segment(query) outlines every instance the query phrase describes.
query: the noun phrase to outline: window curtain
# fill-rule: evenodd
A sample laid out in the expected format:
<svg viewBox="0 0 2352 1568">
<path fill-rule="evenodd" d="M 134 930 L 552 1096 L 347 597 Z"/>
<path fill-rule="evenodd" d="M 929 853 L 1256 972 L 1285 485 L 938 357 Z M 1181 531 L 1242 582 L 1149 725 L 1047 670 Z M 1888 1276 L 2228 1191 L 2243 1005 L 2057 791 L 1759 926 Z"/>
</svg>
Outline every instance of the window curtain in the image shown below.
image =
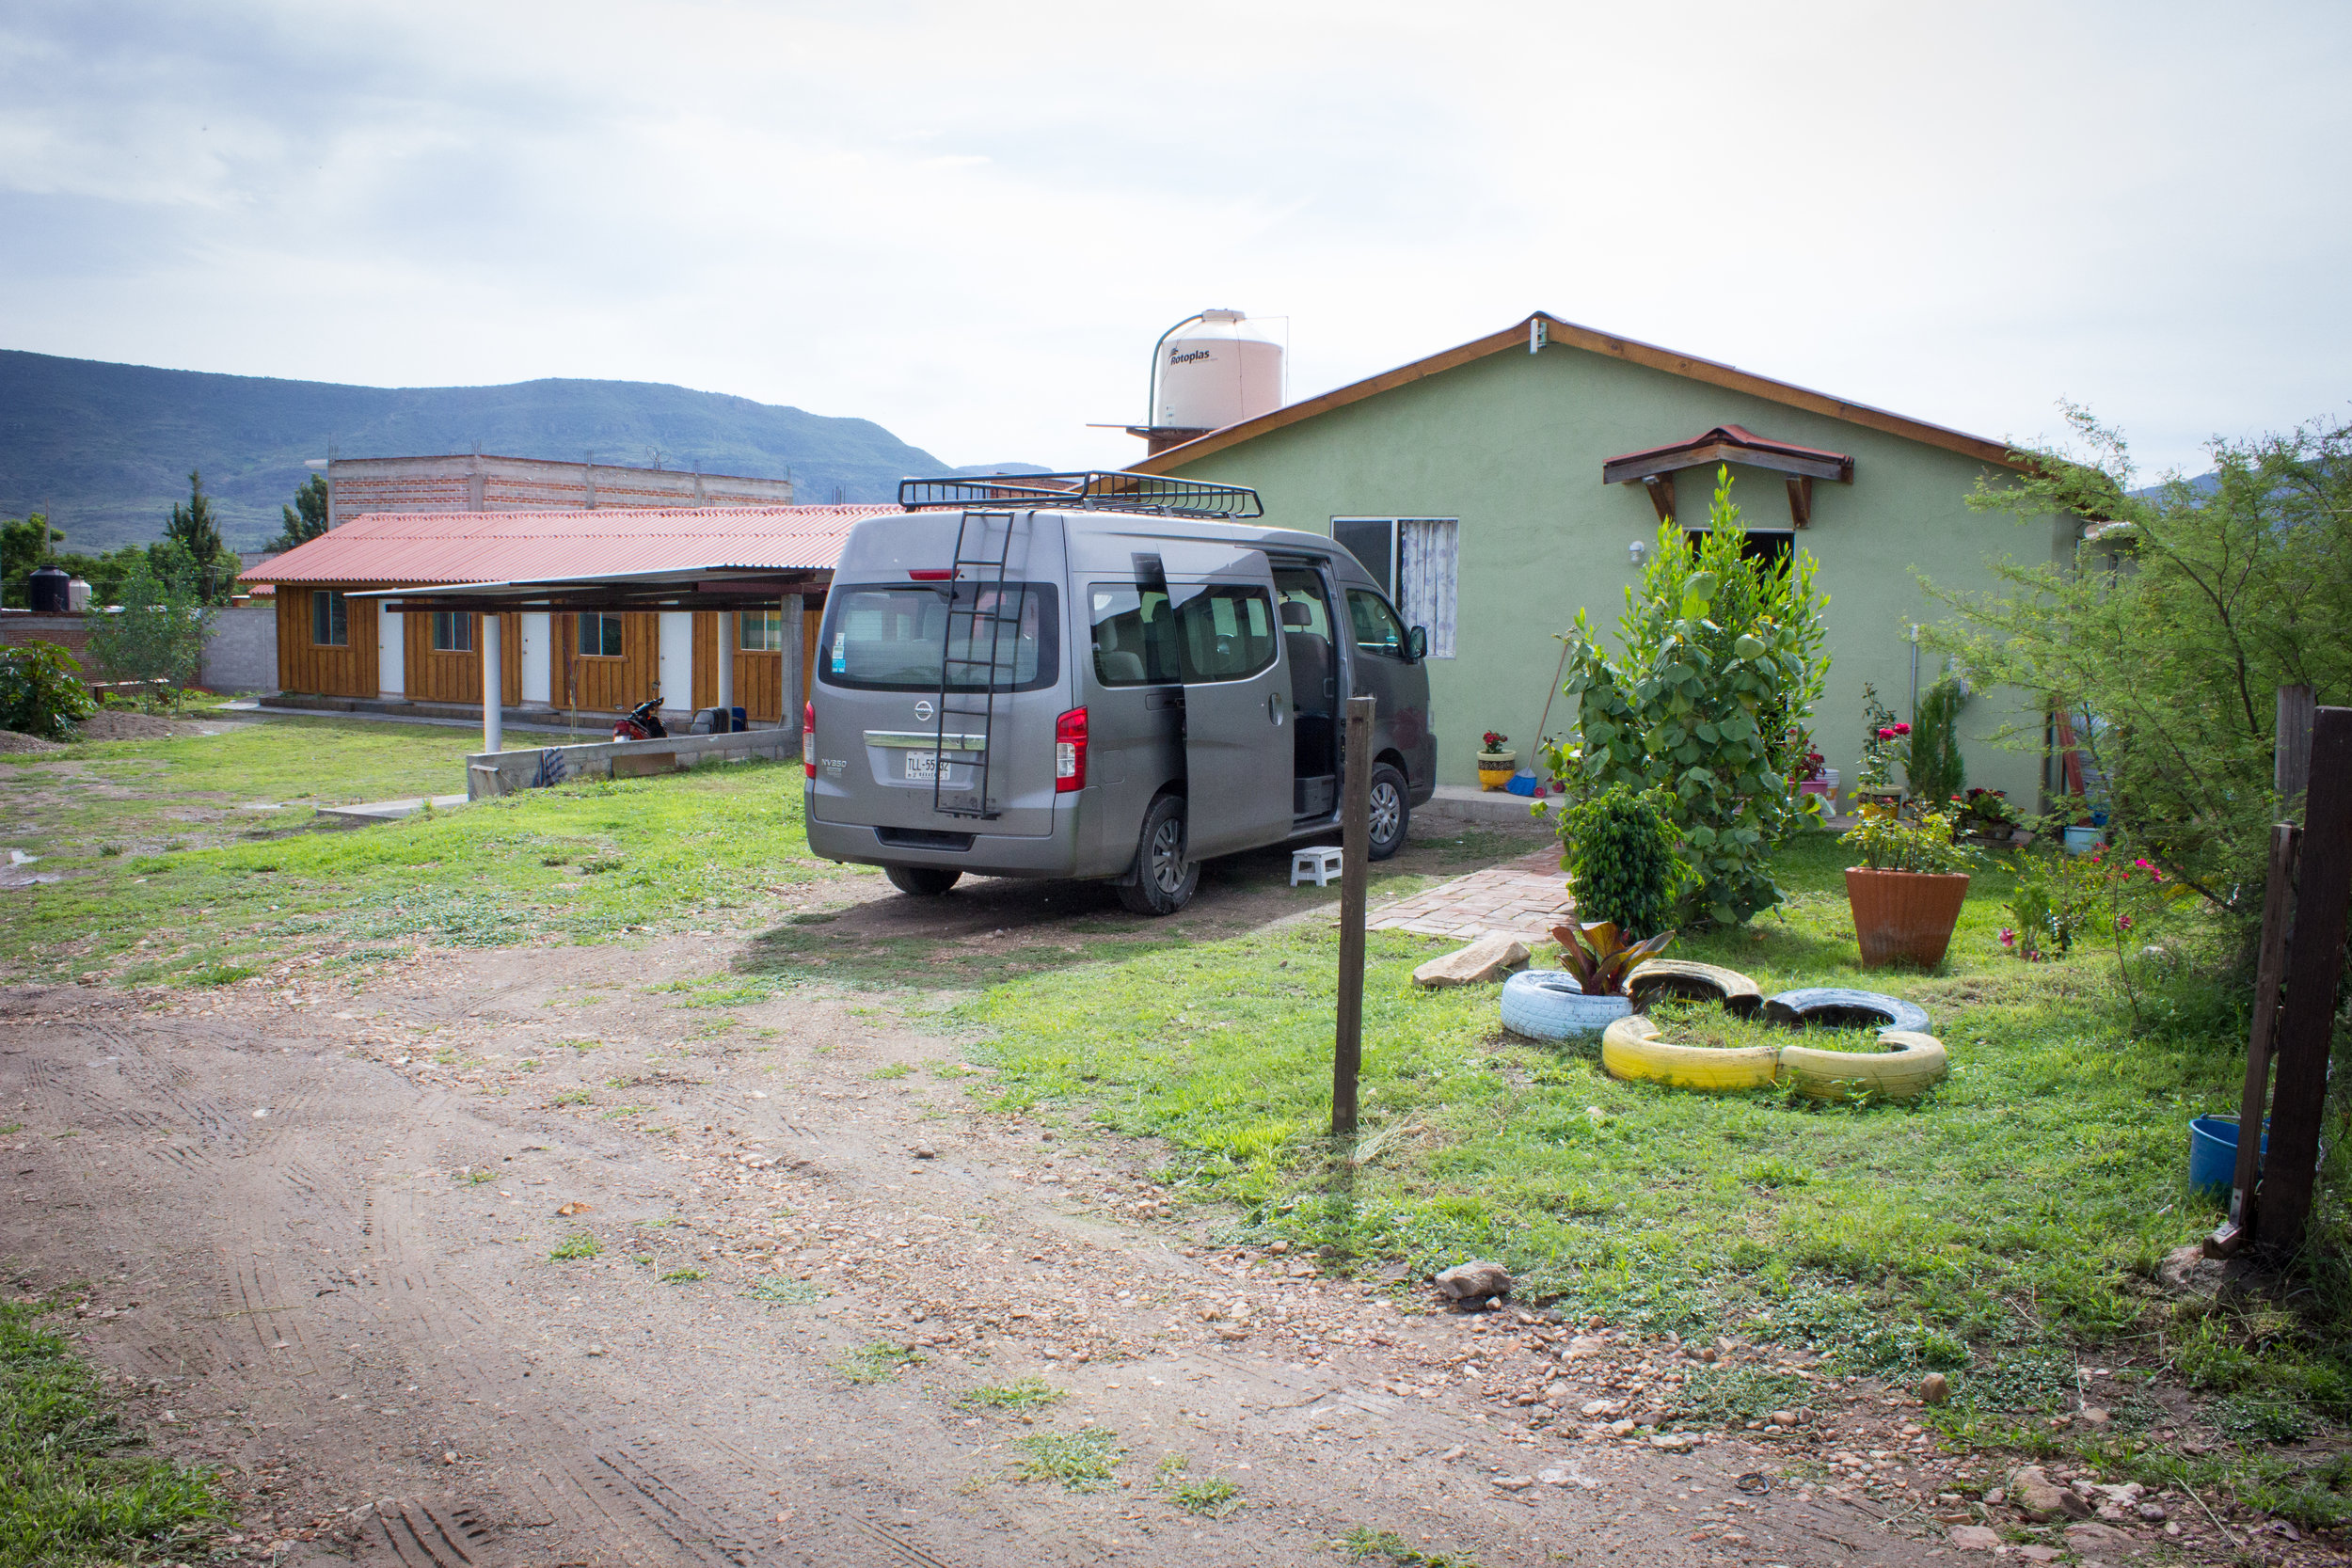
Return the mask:
<svg viewBox="0 0 2352 1568">
<path fill-rule="evenodd" d="M 1452 519 L 1404 519 L 1399 522 L 1399 607 L 1407 625 L 1426 627 L 1429 657 L 1450 658 L 1455 656 L 1456 594 L 1458 549 L 1458 521 Z"/>
</svg>

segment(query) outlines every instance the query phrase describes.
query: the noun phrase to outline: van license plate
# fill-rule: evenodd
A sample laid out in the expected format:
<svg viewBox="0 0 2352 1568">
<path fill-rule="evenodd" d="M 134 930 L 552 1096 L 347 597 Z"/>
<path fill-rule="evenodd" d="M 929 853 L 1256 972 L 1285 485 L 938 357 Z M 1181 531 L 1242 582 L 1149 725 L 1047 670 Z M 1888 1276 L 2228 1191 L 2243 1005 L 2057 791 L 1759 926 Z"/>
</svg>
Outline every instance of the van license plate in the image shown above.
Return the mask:
<svg viewBox="0 0 2352 1568">
<path fill-rule="evenodd" d="M 936 780 L 938 758 L 935 752 L 909 750 L 904 752 L 904 778 L 910 781 L 932 782 Z"/>
</svg>

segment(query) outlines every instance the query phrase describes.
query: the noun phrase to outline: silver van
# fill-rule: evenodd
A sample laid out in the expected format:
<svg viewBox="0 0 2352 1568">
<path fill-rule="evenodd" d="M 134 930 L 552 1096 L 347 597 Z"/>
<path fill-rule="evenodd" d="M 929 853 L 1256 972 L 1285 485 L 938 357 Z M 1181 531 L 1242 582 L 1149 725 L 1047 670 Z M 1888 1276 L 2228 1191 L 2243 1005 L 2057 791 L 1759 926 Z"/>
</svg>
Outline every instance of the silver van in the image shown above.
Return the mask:
<svg viewBox="0 0 2352 1568">
<path fill-rule="evenodd" d="M 1123 472 L 906 482 L 899 497 L 908 513 L 861 521 L 847 538 L 826 604 L 804 723 L 804 820 L 812 850 L 834 861 L 879 864 L 909 895 L 943 895 L 963 875 L 1115 879 L 1123 904 L 1138 913 L 1171 914 L 1191 899 L 1202 859 L 1337 832 L 1343 704 L 1353 693 L 1377 698 L 1368 854 L 1385 859 L 1404 843 L 1411 808 L 1433 794 L 1437 762 L 1422 629 L 1407 630 L 1367 570 L 1330 537 L 1248 525 L 1262 513 L 1254 491 Z"/>
</svg>

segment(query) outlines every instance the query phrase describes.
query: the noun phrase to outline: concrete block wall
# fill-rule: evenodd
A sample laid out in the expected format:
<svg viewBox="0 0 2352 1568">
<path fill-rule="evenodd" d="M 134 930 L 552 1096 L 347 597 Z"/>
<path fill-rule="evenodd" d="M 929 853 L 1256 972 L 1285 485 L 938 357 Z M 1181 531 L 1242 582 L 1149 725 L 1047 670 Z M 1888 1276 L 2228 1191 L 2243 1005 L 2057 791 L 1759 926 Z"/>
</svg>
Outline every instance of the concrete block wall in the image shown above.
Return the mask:
<svg viewBox="0 0 2352 1568">
<path fill-rule="evenodd" d="M 276 691 L 278 686 L 277 610 L 274 605 L 224 608 L 216 613 L 202 657 L 199 684 L 213 691 Z"/>
</svg>

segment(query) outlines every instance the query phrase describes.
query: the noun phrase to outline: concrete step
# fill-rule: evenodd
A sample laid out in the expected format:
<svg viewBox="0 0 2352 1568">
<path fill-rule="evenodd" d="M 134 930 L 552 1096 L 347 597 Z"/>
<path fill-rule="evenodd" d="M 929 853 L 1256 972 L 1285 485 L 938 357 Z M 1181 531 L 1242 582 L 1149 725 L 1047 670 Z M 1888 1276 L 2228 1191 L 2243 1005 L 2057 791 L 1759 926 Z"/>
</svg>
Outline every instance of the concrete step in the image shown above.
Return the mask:
<svg viewBox="0 0 2352 1568">
<path fill-rule="evenodd" d="M 437 812 L 466 805 L 469 798 L 464 793 L 425 798 L 408 798 L 340 806 L 316 808 L 316 816 L 350 826 L 360 826 L 398 820 L 416 814 L 429 803 Z"/>
<path fill-rule="evenodd" d="M 1549 832 L 1545 820 L 1531 814 L 1534 800 L 1502 791 L 1485 791 L 1474 785 L 1439 784 L 1431 800 L 1414 808 L 1417 815 L 1451 818 L 1486 826 L 1513 827 L 1534 832 Z"/>
</svg>

